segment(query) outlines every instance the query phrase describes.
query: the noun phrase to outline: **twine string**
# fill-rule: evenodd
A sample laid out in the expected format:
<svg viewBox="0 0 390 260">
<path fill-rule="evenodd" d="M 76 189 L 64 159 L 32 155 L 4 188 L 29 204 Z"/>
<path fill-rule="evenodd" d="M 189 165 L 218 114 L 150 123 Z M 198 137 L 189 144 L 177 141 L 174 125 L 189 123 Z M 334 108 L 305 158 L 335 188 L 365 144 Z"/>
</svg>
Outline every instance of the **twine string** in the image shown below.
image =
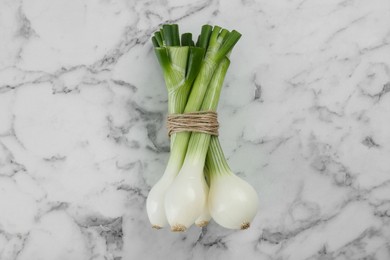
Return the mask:
<svg viewBox="0 0 390 260">
<path fill-rule="evenodd" d="M 211 135 L 218 136 L 218 130 L 219 126 L 217 118 L 217 113 L 213 111 L 199 111 L 197 112 L 192 112 L 181 114 L 171 114 L 167 116 L 167 123 L 168 135 L 170 136 L 175 133 L 182 132 L 196 132 L 203 133 Z"/>
</svg>

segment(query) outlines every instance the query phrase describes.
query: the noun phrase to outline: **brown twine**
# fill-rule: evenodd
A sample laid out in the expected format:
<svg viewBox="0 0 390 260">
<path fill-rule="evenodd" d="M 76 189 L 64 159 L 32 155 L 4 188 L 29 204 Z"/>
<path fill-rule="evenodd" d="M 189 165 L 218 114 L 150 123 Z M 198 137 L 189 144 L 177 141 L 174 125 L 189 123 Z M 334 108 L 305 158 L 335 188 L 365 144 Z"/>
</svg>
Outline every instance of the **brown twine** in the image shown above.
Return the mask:
<svg viewBox="0 0 390 260">
<path fill-rule="evenodd" d="M 192 112 L 181 114 L 172 114 L 168 115 L 167 119 L 167 123 L 168 135 L 170 136 L 175 133 L 182 132 L 196 132 L 203 133 L 211 135 L 218 136 L 218 131 L 219 125 L 217 119 L 217 113 L 213 111 L 200 111 L 196 112 Z"/>
</svg>

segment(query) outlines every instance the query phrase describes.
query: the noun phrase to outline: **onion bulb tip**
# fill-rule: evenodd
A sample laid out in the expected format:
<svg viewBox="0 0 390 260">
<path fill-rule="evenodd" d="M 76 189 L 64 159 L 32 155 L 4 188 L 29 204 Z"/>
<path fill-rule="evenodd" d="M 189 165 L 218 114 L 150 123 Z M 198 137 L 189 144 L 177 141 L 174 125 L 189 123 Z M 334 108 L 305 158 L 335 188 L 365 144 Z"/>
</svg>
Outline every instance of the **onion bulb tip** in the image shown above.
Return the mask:
<svg viewBox="0 0 390 260">
<path fill-rule="evenodd" d="M 186 227 L 185 226 L 180 224 L 175 224 L 177 225 L 174 225 L 171 227 L 171 231 L 174 232 L 182 232 L 186 231 Z"/>
<path fill-rule="evenodd" d="M 209 221 L 201 221 L 194 224 L 199 227 L 204 227 L 208 225 L 209 223 Z"/>
<path fill-rule="evenodd" d="M 249 222 L 245 222 L 243 223 L 242 223 L 240 228 L 241 230 L 245 230 L 249 228 L 250 227 L 250 223 Z"/>
</svg>

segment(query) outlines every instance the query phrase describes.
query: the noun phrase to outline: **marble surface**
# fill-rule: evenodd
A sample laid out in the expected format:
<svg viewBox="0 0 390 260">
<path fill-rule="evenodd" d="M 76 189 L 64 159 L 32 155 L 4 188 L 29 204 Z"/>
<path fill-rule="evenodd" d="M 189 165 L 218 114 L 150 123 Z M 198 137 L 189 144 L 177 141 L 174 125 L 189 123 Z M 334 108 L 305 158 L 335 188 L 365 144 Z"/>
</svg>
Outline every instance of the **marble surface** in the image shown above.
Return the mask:
<svg viewBox="0 0 390 260">
<path fill-rule="evenodd" d="M 0 260 L 71 260 L 194 259 L 286 259 L 291 260 L 314 259 L 355 259 L 390 260 L 390 2 L 386 0 L 282 0 L 200 1 L 44 0 L 0 0 Z M 184 234 L 176 234 L 165 230 L 155 231 L 150 228 L 145 211 L 145 199 L 151 187 L 161 175 L 168 157 L 169 144 L 164 126 L 167 107 L 167 96 L 161 73 L 151 48 L 150 35 L 162 22 L 178 22 L 183 30 L 198 34 L 201 24 L 209 23 L 240 31 L 244 35 L 231 55 L 232 64 L 227 76 L 219 108 L 221 131 L 220 139 L 233 170 L 256 187 L 260 200 L 260 211 L 248 231 L 229 231 L 213 223 L 203 229 L 193 227 Z"/>
</svg>

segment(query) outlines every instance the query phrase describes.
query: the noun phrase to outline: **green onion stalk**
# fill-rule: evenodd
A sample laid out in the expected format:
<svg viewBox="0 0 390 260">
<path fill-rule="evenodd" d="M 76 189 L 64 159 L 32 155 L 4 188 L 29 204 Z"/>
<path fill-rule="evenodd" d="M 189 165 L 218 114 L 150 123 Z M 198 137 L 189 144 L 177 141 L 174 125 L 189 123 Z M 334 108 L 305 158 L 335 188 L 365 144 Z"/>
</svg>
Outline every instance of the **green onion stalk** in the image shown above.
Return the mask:
<svg viewBox="0 0 390 260">
<path fill-rule="evenodd" d="M 152 38 L 155 53 L 162 69 L 166 87 L 168 94 L 168 114 L 183 113 L 193 83 L 199 71 L 205 52 L 205 48 L 195 46 L 190 33 L 183 34 L 180 42 L 178 26 L 174 24 L 172 25 L 163 25 L 162 29 L 156 32 Z M 165 211 L 163 201 L 163 197 L 159 194 L 164 194 L 165 190 L 172 180 L 174 171 L 173 166 L 169 173 L 168 170 L 152 189 L 147 200 L 147 208 L 149 220 L 154 228 L 159 228 L 164 227 L 167 223 L 165 215 Z M 175 145 L 176 134 L 171 135 L 171 142 L 170 146 L 172 150 Z"/>
</svg>

